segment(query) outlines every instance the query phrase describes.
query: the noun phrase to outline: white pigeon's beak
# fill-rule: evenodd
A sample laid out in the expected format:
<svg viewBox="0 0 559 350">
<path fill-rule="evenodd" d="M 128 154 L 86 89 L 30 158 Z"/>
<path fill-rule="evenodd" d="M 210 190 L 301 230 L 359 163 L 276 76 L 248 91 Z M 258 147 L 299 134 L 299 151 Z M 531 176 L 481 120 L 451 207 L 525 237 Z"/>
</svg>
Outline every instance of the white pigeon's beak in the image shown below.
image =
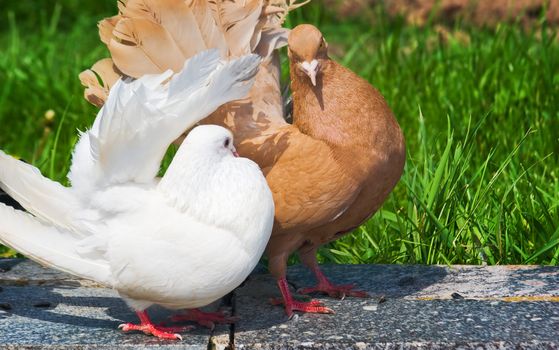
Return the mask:
<svg viewBox="0 0 559 350">
<path fill-rule="evenodd" d="M 308 75 L 312 82 L 313 86 L 316 86 L 316 76 L 318 72 L 319 64 L 317 60 L 313 59 L 311 62 L 305 61 L 301 64 L 301 67 L 304 72 Z"/>
<path fill-rule="evenodd" d="M 232 147 L 231 150 L 232 152 L 235 157 L 240 157 L 237 151 L 236 151 L 235 147 Z"/>
</svg>

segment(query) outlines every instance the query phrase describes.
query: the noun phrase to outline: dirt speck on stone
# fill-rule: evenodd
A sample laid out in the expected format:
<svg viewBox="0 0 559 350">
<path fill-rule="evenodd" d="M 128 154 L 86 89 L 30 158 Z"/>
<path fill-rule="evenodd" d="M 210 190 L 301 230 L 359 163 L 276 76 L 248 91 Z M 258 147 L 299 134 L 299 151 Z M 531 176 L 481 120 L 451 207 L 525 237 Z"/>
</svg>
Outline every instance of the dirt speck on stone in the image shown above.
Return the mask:
<svg viewBox="0 0 559 350">
<path fill-rule="evenodd" d="M 414 285 L 416 281 L 414 277 L 412 276 L 404 276 L 398 280 L 397 285 L 402 287 L 405 286 L 409 286 Z"/>
<path fill-rule="evenodd" d="M 451 294 L 451 298 L 457 300 L 464 299 L 464 297 L 460 294 L 455 292 Z"/>
<path fill-rule="evenodd" d="M 46 301 L 40 301 L 42 302 L 38 302 L 33 305 L 34 307 L 41 308 L 46 308 L 51 307 L 51 303 Z"/>
</svg>

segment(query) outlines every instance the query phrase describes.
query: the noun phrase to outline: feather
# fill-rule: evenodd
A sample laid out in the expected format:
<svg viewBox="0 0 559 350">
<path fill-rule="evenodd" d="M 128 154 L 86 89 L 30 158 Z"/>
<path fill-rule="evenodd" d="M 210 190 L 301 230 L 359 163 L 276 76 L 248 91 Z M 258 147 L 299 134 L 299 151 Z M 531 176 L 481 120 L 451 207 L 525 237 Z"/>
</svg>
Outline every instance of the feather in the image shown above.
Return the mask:
<svg viewBox="0 0 559 350">
<path fill-rule="evenodd" d="M 271 55 L 274 50 L 283 47 L 287 45 L 287 41 L 289 30 L 282 28 L 273 28 L 261 32 L 261 36 L 258 44 L 253 51 L 263 57 L 267 57 Z"/>
<path fill-rule="evenodd" d="M 120 77 L 120 75 L 110 58 L 106 58 L 99 61 L 94 64 L 91 69 L 82 72 L 79 76 L 80 81 L 86 88 L 84 91 L 85 98 L 91 103 L 99 107 L 100 107 L 105 103 L 110 89 Z"/>
<path fill-rule="evenodd" d="M 225 103 L 244 97 L 250 89 L 260 61 L 258 55 L 250 55 L 226 62 L 220 62 L 218 50 L 204 51 L 185 62 L 182 70 L 173 76 L 170 70 L 162 74 L 151 76 L 147 75 L 137 80 L 120 80 L 111 90 L 107 102 L 99 113 L 93 126 L 89 132 L 82 134 L 74 153 L 72 166 L 69 177 L 73 185 L 87 191 L 95 187 L 125 182 L 150 183 L 156 175 L 165 152 L 173 140 Z"/>
<path fill-rule="evenodd" d="M 210 0 L 208 4 L 215 22 L 223 34 L 227 44 L 228 54 L 231 56 L 237 56 L 250 53 L 250 43 L 253 36 L 259 20 L 262 8 L 262 0 L 229 1 L 223 0 Z"/>
<path fill-rule="evenodd" d="M 305 5 L 312 0 L 268 0 L 267 5 L 264 11 L 266 15 L 265 19 L 267 24 L 262 28 L 266 29 L 273 28 L 279 28 L 284 22 L 289 12 L 293 11 L 300 7 Z"/>
<path fill-rule="evenodd" d="M 227 46 L 224 34 L 216 23 L 213 17 L 212 12 L 209 6 L 209 2 L 206 0 L 194 0 L 189 4 L 195 17 L 196 22 L 207 48 L 218 48 L 224 58 L 227 56 Z"/>
<path fill-rule="evenodd" d="M 218 49 L 209 50 L 204 54 L 200 54 L 195 56 L 186 62 L 182 72 L 174 77 L 170 82 L 169 91 L 169 96 L 175 96 L 181 93 L 187 96 L 192 93 L 193 88 L 202 84 L 202 80 L 206 80 L 212 71 L 216 69 L 220 60 L 220 55 Z"/>
<path fill-rule="evenodd" d="M 183 0 L 129 0 L 124 4 L 120 2 L 119 7 L 123 17 L 148 19 L 164 27 L 176 45 L 180 50 L 184 58 L 189 58 L 201 51 L 207 48 L 195 19 L 192 11 Z"/>
<path fill-rule="evenodd" d="M 72 229 L 74 225 L 71 214 L 75 209 L 81 207 L 78 199 L 72 194 L 70 189 L 63 186 L 56 182 L 42 176 L 39 170 L 31 165 L 20 161 L 0 151 L 0 187 L 8 194 L 27 210 L 44 221 L 54 223 L 58 226 L 67 229 Z"/>
<path fill-rule="evenodd" d="M 112 285 L 111 273 L 108 262 L 100 256 L 95 259 L 81 257 L 75 247 L 81 241 L 70 232 L 59 229 L 52 225 L 37 221 L 33 216 L 0 203 L 0 242 L 9 246 L 28 257 L 42 264 L 84 278 L 89 279 L 108 286 Z"/>
<path fill-rule="evenodd" d="M 146 74 L 156 74 L 161 73 L 168 69 L 171 69 L 176 72 L 180 70 L 186 58 L 169 33 L 164 27 L 147 19 L 139 18 L 124 18 L 117 23 L 113 32 L 115 38 L 110 40 L 109 47 L 113 60 L 118 68 L 126 75 L 137 78 Z"/>
<path fill-rule="evenodd" d="M 111 17 L 110 17 L 103 20 L 98 23 L 99 35 L 101 40 L 105 45 L 109 45 L 110 41 L 113 37 L 113 31 L 115 26 L 121 18 L 120 14 L 115 16 Z"/>
</svg>

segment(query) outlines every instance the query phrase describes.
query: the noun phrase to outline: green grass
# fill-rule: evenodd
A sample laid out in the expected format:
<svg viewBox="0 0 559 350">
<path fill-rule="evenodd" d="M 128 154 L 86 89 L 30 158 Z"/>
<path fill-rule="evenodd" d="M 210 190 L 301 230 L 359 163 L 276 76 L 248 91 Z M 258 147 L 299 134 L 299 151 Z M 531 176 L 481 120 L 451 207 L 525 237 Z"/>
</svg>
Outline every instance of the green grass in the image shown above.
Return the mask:
<svg viewBox="0 0 559 350">
<path fill-rule="evenodd" d="M 316 2 L 291 16 L 289 25 L 306 22 L 318 24 L 328 41 L 335 58 L 374 84 L 385 96 L 398 118 L 407 140 L 408 157 L 404 176 L 380 212 L 354 233 L 324 247 L 320 252 L 322 261 L 349 263 L 425 263 L 512 264 L 519 263 L 558 264 L 559 253 L 559 42 L 553 39 L 542 20 L 538 28 L 526 31 L 513 24 L 501 25 L 495 29 L 478 28 L 458 23 L 449 32 L 467 34 L 469 42 L 452 35 L 449 40 L 442 40 L 435 24 L 420 28 L 407 25 L 399 19 L 390 19 L 379 10 L 372 10 L 360 18 L 344 19 L 328 13 Z M 97 109 L 85 103 L 77 74 L 97 60 L 109 56 L 97 38 L 96 21 L 117 12 L 111 0 L 76 6 L 69 0 L 49 3 L 10 0 L 0 7 L 0 148 L 35 164 L 49 177 L 63 182 L 69 165 L 69 157 L 78 129 L 83 130 L 92 122 Z M 54 121 L 44 117 L 47 109 L 55 111 Z"/>
</svg>

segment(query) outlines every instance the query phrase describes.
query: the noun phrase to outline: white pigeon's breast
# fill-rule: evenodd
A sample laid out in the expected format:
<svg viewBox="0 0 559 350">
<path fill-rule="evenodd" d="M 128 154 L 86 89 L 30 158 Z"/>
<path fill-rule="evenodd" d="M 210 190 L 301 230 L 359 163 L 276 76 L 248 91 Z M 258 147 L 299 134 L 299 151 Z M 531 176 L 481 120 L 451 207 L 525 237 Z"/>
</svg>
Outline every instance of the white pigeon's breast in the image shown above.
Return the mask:
<svg viewBox="0 0 559 350">
<path fill-rule="evenodd" d="M 267 241 L 267 237 L 259 244 L 260 251 L 247 251 L 247 241 L 240 239 L 243 235 L 197 222 L 186 216 L 165 212 L 158 215 L 157 220 L 142 223 L 142 231 L 119 234 L 111 239 L 109 249 L 111 266 L 116 283 L 115 288 L 121 293 L 133 299 L 150 301 L 171 308 L 191 308 L 204 306 L 222 297 L 241 284 L 257 264 Z M 257 232 L 252 233 L 257 237 Z"/>
</svg>

